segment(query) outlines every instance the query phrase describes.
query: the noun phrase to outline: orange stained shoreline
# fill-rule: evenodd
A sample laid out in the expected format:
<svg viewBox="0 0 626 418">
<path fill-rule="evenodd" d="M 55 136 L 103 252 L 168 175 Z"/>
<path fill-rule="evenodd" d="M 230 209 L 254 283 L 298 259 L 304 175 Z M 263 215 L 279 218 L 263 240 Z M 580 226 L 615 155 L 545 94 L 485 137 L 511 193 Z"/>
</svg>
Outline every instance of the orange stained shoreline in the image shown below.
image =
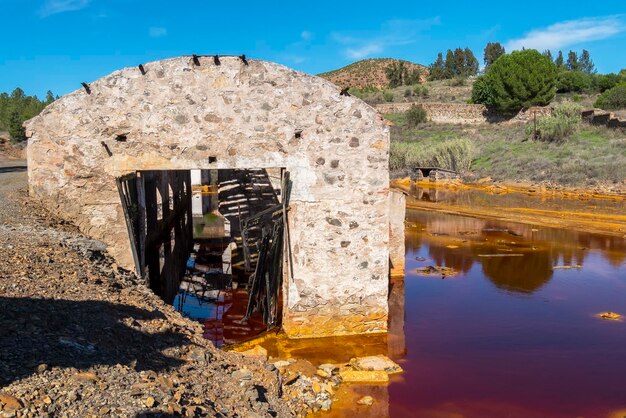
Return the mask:
<svg viewBox="0 0 626 418">
<path fill-rule="evenodd" d="M 466 184 L 458 182 L 412 182 L 406 178 L 392 182 L 395 186 L 408 190 L 413 186 L 434 190 L 461 191 L 465 190 L 474 191 L 497 195 L 520 193 L 541 198 L 552 198 L 563 199 L 566 207 L 568 201 L 608 200 L 619 203 L 624 202 L 624 214 L 601 213 L 591 205 L 583 211 L 544 209 L 525 207 L 512 207 L 499 205 L 494 201 L 491 206 L 481 205 L 470 206 L 450 203 L 445 201 L 432 202 L 415 199 L 407 199 L 407 209 L 422 209 L 457 215 L 461 215 L 524 223 L 550 227 L 569 228 L 581 231 L 622 236 L 626 235 L 626 196 L 616 195 L 604 195 L 595 193 L 548 191 L 531 188 L 517 188 L 505 187 L 489 185 Z"/>
</svg>

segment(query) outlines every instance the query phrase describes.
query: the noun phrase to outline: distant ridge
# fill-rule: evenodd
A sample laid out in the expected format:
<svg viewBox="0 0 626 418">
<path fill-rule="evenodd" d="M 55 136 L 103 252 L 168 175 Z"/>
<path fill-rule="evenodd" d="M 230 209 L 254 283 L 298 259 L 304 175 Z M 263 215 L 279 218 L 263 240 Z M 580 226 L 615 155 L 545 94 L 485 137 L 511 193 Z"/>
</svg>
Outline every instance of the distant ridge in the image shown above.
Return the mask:
<svg viewBox="0 0 626 418">
<path fill-rule="evenodd" d="M 342 68 L 327 72 L 317 75 L 328 80 L 342 88 L 358 87 L 359 88 L 373 87 L 379 89 L 386 89 L 389 85 L 389 80 L 386 74 L 386 69 L 390 66 L 402 61 L 411 72 L 418 68 L 421 72 L 421 78 L 423 83 L 428 73 L 428 68 L 422 65 L 403 60 L 388 58 L 377 58 L 357 61 Z"/>
</svg>

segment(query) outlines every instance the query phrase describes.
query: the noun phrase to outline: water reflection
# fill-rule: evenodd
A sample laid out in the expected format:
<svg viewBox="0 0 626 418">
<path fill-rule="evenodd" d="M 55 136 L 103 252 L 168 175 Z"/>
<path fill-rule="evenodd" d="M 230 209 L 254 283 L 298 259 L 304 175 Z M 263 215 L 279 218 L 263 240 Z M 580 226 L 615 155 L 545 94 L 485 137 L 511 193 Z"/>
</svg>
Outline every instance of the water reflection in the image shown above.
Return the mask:
<svg viewBox="0 0 626 418">
<path fill-rule="evenodd" d="M 533 418 L 606 417 L 626 408 L 622 382 L 626 371 L 621 347 L 626 346 L 626 323 L 604 322 L 593 316 L 598 312 L 609 310 L 626 313 L 623 295 L 626 290 L 626 244 L 623 238 L 422 211 L 408 210 L 407 215 L 406 246 L 406 278 L 390 282 L 390 318 L 386 352 L 405 369 L 404 374 L 392 376 L 389 385 L 341 385 L 337 393 L 338 400 L 324 417 L 404 417 Z M 459 275 L 443 279 L 415 275 L 416 268 L 428 265 L 443 265 L 457 269 Z M 376 399 L 372 407 L 357 406 L 356 401 L 366 394 Z M 580 269 L 552 270 L 557 265 L 581 265 Z"/>
<path fill-rule="evenodd" d="M 476 263 L 480 263 L 484 275 L 497 287 L 504 290 L 523 293 L 532 293 L 544 286 L 553 277 L 553 266 L 584 266 L 586 257 L 598 250 L 611 265 L 618 267 L 626 261 L 626 240 L 621 238 L 553 228 L 540 228 L 529 225 L 509 223 L 504 228 L 501 223 L 489 220 L 457 216 L 425 211 L 409 210 L 406 215 L 408 223 L 406 245 L 409 251 L 418 252 L 422 246 L 427 245 L 429 259 L 424 261 L 424 265 L 436 265 L 450 267 L 461 273 L 468 273 Z"/>
</svg>

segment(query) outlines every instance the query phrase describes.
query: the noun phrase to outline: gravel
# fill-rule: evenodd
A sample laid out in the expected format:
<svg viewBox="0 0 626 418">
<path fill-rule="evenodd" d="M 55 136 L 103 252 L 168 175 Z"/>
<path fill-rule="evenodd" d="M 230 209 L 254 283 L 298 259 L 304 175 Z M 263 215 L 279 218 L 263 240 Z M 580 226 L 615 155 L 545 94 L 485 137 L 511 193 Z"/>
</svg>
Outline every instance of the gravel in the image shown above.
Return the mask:
<svg viewBox="0 0 626 418">
<path fill-rule="evenodd" d="M 289 402 L 284 399 L 278 370 L 262 360 L 222 351 L 203 338 L 201 325 L 184 318 L 150 291 L 142 281 L 129 272 L 119 268 L 107 254 L 102 243 L 82 236 L 75 227 L 57 219 L 26 196 L 25 162 L 0 158 L 0 417 L 88 417 L 92 416 L 141 417 L 176 416 L 199 417 L 209 416 L 282 417 L 302 414 L 302 394 L 291 384 Z"/>
</svg>

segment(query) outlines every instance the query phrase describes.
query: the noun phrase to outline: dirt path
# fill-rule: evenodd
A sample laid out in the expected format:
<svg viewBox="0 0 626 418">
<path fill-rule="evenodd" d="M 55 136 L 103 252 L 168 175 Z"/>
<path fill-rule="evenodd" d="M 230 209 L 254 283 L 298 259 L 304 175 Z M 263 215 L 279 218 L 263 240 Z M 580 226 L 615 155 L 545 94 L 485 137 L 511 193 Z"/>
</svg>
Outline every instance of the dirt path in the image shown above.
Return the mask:
<svg viewBox="0 0 626 418">
<path fill-rule="evenodd" d="M 264 362 L 215 349 L 208 341 L 203 339 L 201 325 L 183 318 L 157 297 L 132 274 L 118 268 L 106 254 L 104 245 L 83 236 L 72 226 L 59 222 L 26 197 L 26 162 L 0 157 L 0 417 L 52 416 L 67 417 L 109 416 L 121 417 L 160 416 L 292 416 L 291 412 L 280 396 L 278 373 Z"/>
</svg>

